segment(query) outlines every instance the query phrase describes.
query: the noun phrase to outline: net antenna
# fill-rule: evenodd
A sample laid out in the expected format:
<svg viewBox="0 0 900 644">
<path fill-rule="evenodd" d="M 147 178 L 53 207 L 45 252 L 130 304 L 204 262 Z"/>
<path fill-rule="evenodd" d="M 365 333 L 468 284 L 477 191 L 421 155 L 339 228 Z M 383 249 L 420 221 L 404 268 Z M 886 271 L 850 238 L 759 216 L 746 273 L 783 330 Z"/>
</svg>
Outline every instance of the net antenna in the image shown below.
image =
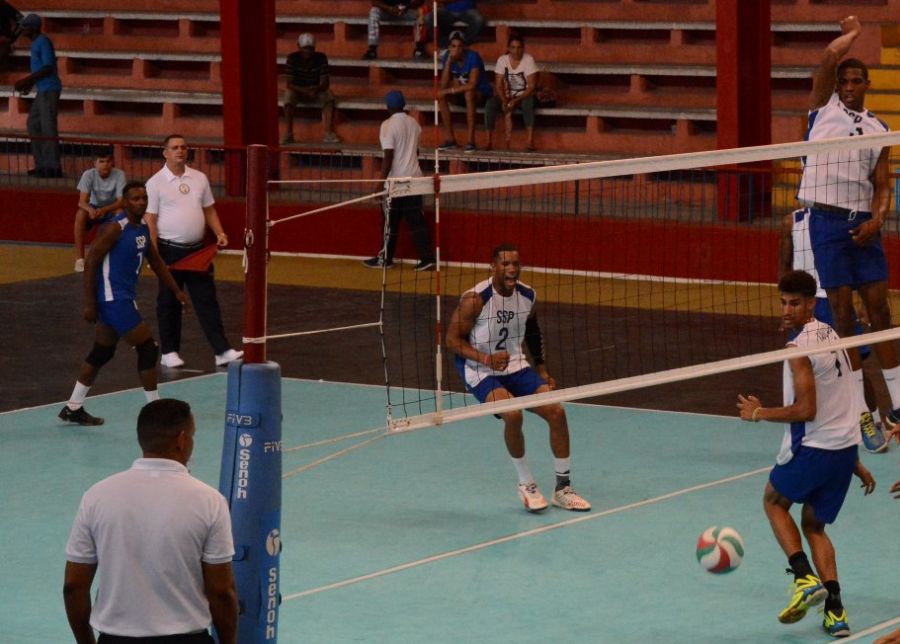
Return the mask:
<svg viewBox="0 0 900 644">
<path fill-rule="evenodd" d="M 546 363 L 561 389 L 499 403 L 477 404 L 467 397 L 450 360 L 442 361 L 439 345 L 430 360 L 413 341 L 393 347 L 401 365 L 435 363 L 434 381 L 406 379 L 400 382 L 405 391 L 420 391 L 403 409 L 396 406 L 388 430 L 393 433 L 540 405 L 575 400 L 778 362 L 789 355 L 770 350 L 785 341 L 778 332 L 777 289 L 781 219 L 803 205 L 795 200 L 803 165 L 846 164 L 850 155 L 900 144 L 900 132 L 824 140 L 577 164 L 415 178 L 389 184 L 391 195 L 432 195 L 446 207 L 437 212 L 444 217 L 440 288 L 445 296 L 459 296 L 483 278 L 491 246 L 510 241 L 521 248 L 528 281 L 537 286 L 541 325 L 549 352 Z M 896 328 L 879 335 L 842 339 L 839 349 L 898 337 Z M 739 207 L 723 202 L 723 185 L 749 190 L 752 200 L 741 194 Z M 400 326 L 411 325 L 407 312 L 413 307 L 400 294 L 395 315 Z M 898 227 L 894 220 L 884 226 L 886 255 L 894 249 Z M 434 318 L 439 337 L 441 316 L 447 314 L 439 299 Z M 733 325 L 730 335 L 719 332 L 722 319 Z M 692 344 L 689 356 L 671 346 Z M 752 362 L 733 362 L 753 354 Z M 660 311 L 675 319 L 671 324 Z"/>
</svg>

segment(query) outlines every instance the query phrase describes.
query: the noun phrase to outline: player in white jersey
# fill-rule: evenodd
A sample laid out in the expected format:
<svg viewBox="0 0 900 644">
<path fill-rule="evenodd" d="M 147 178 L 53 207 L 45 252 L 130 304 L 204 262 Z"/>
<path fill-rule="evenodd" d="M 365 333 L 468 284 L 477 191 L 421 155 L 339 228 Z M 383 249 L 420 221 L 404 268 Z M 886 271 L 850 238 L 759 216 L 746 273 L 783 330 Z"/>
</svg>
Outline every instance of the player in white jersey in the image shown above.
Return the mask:
<svg viewBox="0 0 900 644">
<path fill-rule="evenodd" d="M 535 290 L 519 281 L 521 267 L 518 249 L 509 243 L 492 249 L 491 277 L 465 292 L 449 323 L 446 339 L 447 348 L 456 354 L 456 365 L 467 389 L 481 402 L 496 401 L 550 391 L 555 385 L 544 363 L 543 342 L 534 307 L 536 298 Z M 573 511 L 589 511 L 591 505 L 574 491 L 570 479 L 570 443 L 566 414 L 561 404 L 555 403 L 529 409 L 548 422 L 556 476 L 556 487 L 552 500 L 554 505 Z M 518 493 L 526 509 L 532 512 L 544 510 L 549 505 L 538 489 L 526 461 L 522 411 L 503 412 L 505 444 L 518 474 Z M 531 368 L 523 349 L 524 342 L 536 367 Z"/>
<path fill-rule="evenodd" d="M 793 623 L 803 618 L 810 607 L 825 601 L 823 629 L 837 638 L 850 634 L 845 608 L 842 604 L 833 545 L 825 531 L 825 525 L 834 522 L 845 499 L 853 474 L 859 475 L 866 495 L 874 490 L 875 480 L 858 459 L 859 436 L 848 358 L 844 351 L 830 351 L 824 346 L 822 352 L 786 360 L 784 366 L 784 407 L 764 407 L 757 397 L 739 395 L 737 406 L 742 420 L 785 423 L 784 438 L 764 492 L 764 508 L 776 538 L 785 553 L 794 576 L 794 592 L 790 603 L 777 617 L 783 623 Z M 789 271 L 779 281 L 783 327 L 797 333 L 786 346 L 804 348 L 825 345 L 839 339 L 833 329 L 813 317 L 817 286 L 815 279 L 805 271 Z M 811 551 L 818 575 L 814 573 L 802 546 L 801 535 L 789 511 L 793 503 L 802 503 L 801 527 Z"/>
<path fill-rule="evenodd" d="M 816 320 L 834 326 L 834 320 L 831 307 L 825 291 L 820 285 L 815 267 L 809 229 L 810 210 L 803 208 L 784 216 L 782 228 L 780 256 L 781 266 L 780 274 L 784 274 L 792 270 L 802 270 L 811 274 L 817 282 L 816 302 L 814 313 Z M 874 388 L 871 378 L 863 368 L 854 375 L 861 375 L 863 379 L 863 398 L 861 407 L 858 398 L 854 397 L 855 404 L 860 407 L 860 419 L 859 423 L 862 439 L 866 450 L 872 453 L 879 453 L 887 450 L 888 444 L 877 420 L 878 412 L 876 408 Z M 871 348 L 867 346 L 858 347 L 861 362 L 871 354 Z M 854 325 L 854 334 L 859 335 L 865 331 L 857 318 Z M 858 395 L 859 391 L 856 387 L 853 392 Z"/>
<path fill-rule="evenodd" d="M 890 329 L 891 319 L 887 296 L 887 265 L 880 234 L 890 207 L 889 147 L 848 152 L 834 152 L 811 155 L 806 158 L 798 197 L 810 211 L 810 236 L 819 281 L 826 291 L 834 313 L 835 329 L 841 337 L 849 337 L 853 332 L 856 317 L 852 297 L 853 289 L 859 292 L 873 331 Z M 866 63 L 852 58 L 840 62 L 861 33 L 861 25 L 854 15 L 841 21 L 842 34 L 827 46 L 814 79 L 810 102 L 808 140 L 886 132 L 888 127 L 864 107 L 865 94 L 870 84 Z M 900 442 L 900 362 L 892 341 L 873 345 L 881 365 L 891 400 L 891 411 L 884 420 Z M 863 425 L 870 420 L 864 400 L 861 361 L 857 349 L 849 349 L 849 354 L 854 373 L 857 407 Z"/>
</svg>

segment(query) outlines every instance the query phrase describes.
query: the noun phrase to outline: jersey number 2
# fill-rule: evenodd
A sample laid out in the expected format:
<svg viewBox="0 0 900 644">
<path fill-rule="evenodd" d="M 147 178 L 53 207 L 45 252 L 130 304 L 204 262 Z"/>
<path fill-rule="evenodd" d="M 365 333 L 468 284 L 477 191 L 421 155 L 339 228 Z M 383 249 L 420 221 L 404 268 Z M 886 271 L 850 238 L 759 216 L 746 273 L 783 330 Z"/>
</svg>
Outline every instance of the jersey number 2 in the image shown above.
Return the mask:
<svg viewBox="0 0 900 644">
<path fill-rule="evenodd" d="M 508 337 L 509 331 L 508 327 L 500 327 L 499 333 L 500 339 L 495 346 L 495 351 L 506 351 L 506 346 L 505 344 Z"/>
</svg>

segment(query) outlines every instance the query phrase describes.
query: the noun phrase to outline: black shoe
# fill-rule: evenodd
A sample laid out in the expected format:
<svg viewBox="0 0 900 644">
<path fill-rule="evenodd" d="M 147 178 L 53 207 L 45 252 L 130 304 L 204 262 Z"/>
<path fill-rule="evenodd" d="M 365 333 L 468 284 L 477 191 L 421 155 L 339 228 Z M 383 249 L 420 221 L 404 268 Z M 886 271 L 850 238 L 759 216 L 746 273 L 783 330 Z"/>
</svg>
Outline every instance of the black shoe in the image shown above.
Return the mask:
<svg viewBox="0 0 900 644">
<path fill-rule="evenodd" d="M 414 51 L 413 56 L 414 59 L 419 60 L 425 59 L 427 56 L 426 52 L 423 46 L 417 46 Z"/>
<path fill-rule="evenodd" d="M 433 270 L 435 267 L 435 260 L 423 260 L 414 266 L 414 271 L 422 271 Z"/>
<path fill-rule="evenodd" d="M 64 406 L 58 416 L 61 420 L 72 423 L 76 423 L 85 426 L 96 426 L 104 424 L 104 419 L 99 417 L 91 416 L 82 406 L 75 410 L 71 410 L 68 406 Z"/>
<path fill-rule="evenodd" d="M 381 256 L 377 256 L 367 260 L 363 260 L 363 265 L 367 267 L 375 269 L 384 268 L 393 268 L 393 262 L 391 261 L 385 262 Z"/>
<path fill-rule="evenodd" d="M 377 59 L 377 48 L 374 46 L 369 46 L 367 50 L 364 54 L 362 58 L 364 60 L 373 60 Z"/>
</svg>

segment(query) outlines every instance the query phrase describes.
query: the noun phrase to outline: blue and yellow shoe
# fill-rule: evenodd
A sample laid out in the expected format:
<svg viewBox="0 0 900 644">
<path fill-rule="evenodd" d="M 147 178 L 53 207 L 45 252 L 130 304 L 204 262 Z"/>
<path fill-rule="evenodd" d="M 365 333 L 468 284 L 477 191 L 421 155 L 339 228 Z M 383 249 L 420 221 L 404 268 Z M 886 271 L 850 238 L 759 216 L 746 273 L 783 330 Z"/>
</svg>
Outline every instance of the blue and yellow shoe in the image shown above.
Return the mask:
<svg viewBox="0 0 900 644">
<path fill-rule="evenodd" d="M 820 604 L 827 598 L 828 592 L 818 577 L 810 574 L 802 578 L 796 579 L 791 586 L 792 598 L 787 607 L 779 613 L 778 620 L 782 623 L 788 624 L 797 622 L 805 616 L 809 608 Z"/>
<path fill-rule="evenodd" d="M 877 426 L 871 413 L 867 411 L 861 414 L 859 424 L 863 443 L 866 450 L 871 453 L 879 453 L 887 450 L 888 446 L 881 428 Z"/>
<path fill-rule="evenodd" d="M 847 637 L 851 635 L 845 609 L 842 609 L 840 614 L 838 615 L 831 611 L 827 610 L 824 612 L 823 629 L 830 635 L 837 638 Z"/>
</svg>

